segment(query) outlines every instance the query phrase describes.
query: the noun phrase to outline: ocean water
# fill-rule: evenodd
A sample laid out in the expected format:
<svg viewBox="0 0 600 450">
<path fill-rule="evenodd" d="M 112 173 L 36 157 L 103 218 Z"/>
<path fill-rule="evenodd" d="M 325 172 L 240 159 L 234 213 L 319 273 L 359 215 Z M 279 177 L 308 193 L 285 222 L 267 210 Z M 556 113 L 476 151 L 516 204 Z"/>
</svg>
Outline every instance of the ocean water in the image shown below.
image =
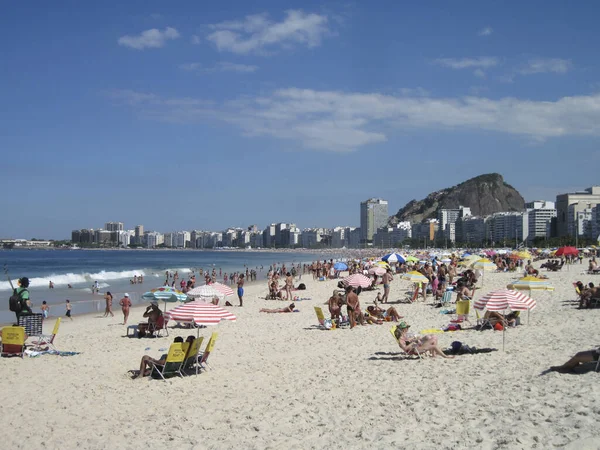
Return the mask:
<svg viewBox="0 0 600 450">
<path fill-rule="evenodd" d="M 104 312 L 103 292 L 110 291 L 114 297 L 113 312 L 120 315 L 118 301 L 126 291 L 134 304 L 140 303 L 142 293 L 163 285 L 166 271 L 179 273 L 179 280 L 187 278 L 192 272 L 216 270 L 218 279 L 222 282 L 222 274 L 245 271 L 246 267 L 257 271 L 258 279 L 264 279 L 270 265 L 307 263 L 320 257 L 318 255 L 302 252 L 206 251 L 182 250 L 178 251 L 160 250 L 0 250 L 0 261 L 6 271 L 0 285 L 0 296 L 4 295 L 5 301 L 0 301 L 0 323 L 14 322 L 14 313 L 8 311 L 8 299 L 11 294 L 10 278 L 16 288 L 18 278 L 25 276 L 31 280 L 29 290 L 34 312 L 40 312 L 39 307 L 45 299 L 50 306 L 50 316 L 64 315 L 65 309 L 65 300 L 69 299 L 73 306 L 73 316 L 79 313 Z M 144 275 L 144 284 L 130 284 L 134 275 Z M 100 294 L 92 294 L 92 286 L 97 280 L 100 288 Z M 205 283 L 201 277 L 197 277 L 197 285 Z M 54 282 L 54 289 L 49 289 L 49 281 Z"/>
</svg>

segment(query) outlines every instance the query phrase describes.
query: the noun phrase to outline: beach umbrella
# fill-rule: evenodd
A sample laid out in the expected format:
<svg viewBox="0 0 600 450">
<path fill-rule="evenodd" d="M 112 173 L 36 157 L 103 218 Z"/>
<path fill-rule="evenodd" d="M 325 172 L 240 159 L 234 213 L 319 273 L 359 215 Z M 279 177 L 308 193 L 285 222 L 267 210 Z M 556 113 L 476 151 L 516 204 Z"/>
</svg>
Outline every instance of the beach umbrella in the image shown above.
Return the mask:
<svg viewBox="0 0 600 450">
<path fill-rule="evenodd" d="M 217 297 L 221 299 L 225 297 L 225 294 L 216 288 L 212 285 L 202 285 L 191 290 L 187 292 L 188 297 L 193 299 L 200 298 L 208 298 L 212 299 L 213 297 Z"/>
<path fill-rule="evenodd" d="M 199 301 L 195 301 L 183 304 L 165 313 L 165 314 L 171 321 L 193 323 L 197 326 L 202 325 L 217 325 L 223 320 L 236 321 L 236 316 L 225 309 L 211 303 L 206 303 Z"/>
<path fill-rule="evenodd" d="M 234 293 L 233 289 L 230 287 L 224 284 L 217 282 L 212 282 L 208 285 L 219 291 L 225 296 L 233 295 Z"/>
<path fill-rule="evenodd" d="M 419 261 L 419 259 L 411 255 L 405 257 L 405 261 L 408 262 L 414 263 Z"/>
<path fill-rule="evenodd" d="M 442 258 L 444 259 L 439 260 L 443 263 L 447 264 L 451 263 L 452 260 L 448 258 Z"/>
<path fill-rule="evenodd" d="M 479 298 L 474 304 L 474 308 L 482 311 L 484 310 L 502 312 L 509 309 L 513 311 L 529 311 L 534 309 L 537 305 L 535 300 L 517 291 L 506 289 L 493 291 Z M 505 344 L 505 327 L 503 327 L 503 351 Z"/>
<path fill-rule="evenodd" d="M 384 268 L 385 269 L 391 269 L 390 265 L 387 262 L 383 261 L 378 261 L 373 265 Z"/>
<path fill-rule="evenodd" d="M 556 251 L 555 256 L 577 256 L 579 252 L 575 247 L 570 246 L 566 246 L 560 248 Z"/>
<path fill-rule="evenodd" d="M 411 271 L 407 273 L 406 273 L 401 276 L 402 279 L 412 282 L 417 283 L 428 283 L 429 279 L 419 272 L 417 271 Z"/>
<path fill-rule="evenodd" d="M 458 264 L 458 265 L 465 266 L 469 266 L 478 260 L 482 259 L 481 258 L 480 256 L 476 255 L 470 255 L 465 258 L 462 259 Z"/>
<path fill-rule="evenodd" d="M 165 302 L 165 311 L 166 309 L 166 303 L 169 302 L 171 303 L 176 302 L 184 302 L 187 298 L 187 294 L 175 288 L 167 286 L 161 286 L 163 287 L 156 288 L 143 294 L 142 297 L 143 299 L 151 301 L 160 301 Z"/>
<path fill-rule="evenodd" d="M 551 285 L 549 281 L 545 279 L 540 279 L 532 276 L 528 276 L 522 278 L 508 286 L 511 286 L 507 289 L 523 290 L 527 290 L 531 291 L 535 290 L 548 291 L 553 291 L 555 288 Z"/>
<path fill-rule="evenodd" d="M 348 270 L 348 267 L 346 263 L 340 262 L 338 262 L 333 265 L 334 269 L 338 271 L 343 271 Z"/>
<path fill-rule="evenodd" d="M 368 270 L 369 275 L 370 274 L 373 274 L 379 276 L 381 276 L 386 273 L 386 269 L 382 267 L 373 267 Z"/>
<path fill-rule="evenodd" d="M 497 270 L 497 268 L 496 264 L 485 258 L 484 258 L 477 260 L 472 263 L 471 266 L 474 269 L 480 270 L 482 273 L 482 285 L 483 287 L 484 280 L 484 276 L 483 274 L 487 271 L 493 271 Z"/>
<path fill-rule="evenodd" d="M 370 278 L 364 275 L 360 274 L 355 274 L 347 277 L 342 280 L 345 285 L 355 287 L 355 288 L 360 287 L 365 288 L 370 287 L 372 282 Z"/>
<path fill-rule="evenodd" d="M 531 253 L 530 253 L 527 251 L 520 251 L 516 253 L 519 257 L 519 258 L 524 259 L 531 259 L 532 257 Z"/>
<path fill-rule="evenodd" d="M 390 263 L 405 263 L 406 259 L 401 255 L 397 253 L 391 253 L 382 257 L 382 260 L 387 262 Z"/>
</svg>

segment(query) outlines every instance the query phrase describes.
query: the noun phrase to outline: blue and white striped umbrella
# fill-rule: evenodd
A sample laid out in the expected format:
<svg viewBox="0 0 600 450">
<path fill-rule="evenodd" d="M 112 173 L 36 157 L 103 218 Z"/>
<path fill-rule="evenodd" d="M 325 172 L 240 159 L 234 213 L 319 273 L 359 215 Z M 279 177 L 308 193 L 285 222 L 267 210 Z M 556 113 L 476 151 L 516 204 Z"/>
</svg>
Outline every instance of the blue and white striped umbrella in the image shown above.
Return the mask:
<svg viewBox="0 0 600 450">
<path fill-rule="evenodd" d="M 397 253 L 391 253 L 382 257 L 382 260 L 387 262 L 390 263 L 404 263 L 406 262 L 405 258 L 401 255 Z"/>
</svg>

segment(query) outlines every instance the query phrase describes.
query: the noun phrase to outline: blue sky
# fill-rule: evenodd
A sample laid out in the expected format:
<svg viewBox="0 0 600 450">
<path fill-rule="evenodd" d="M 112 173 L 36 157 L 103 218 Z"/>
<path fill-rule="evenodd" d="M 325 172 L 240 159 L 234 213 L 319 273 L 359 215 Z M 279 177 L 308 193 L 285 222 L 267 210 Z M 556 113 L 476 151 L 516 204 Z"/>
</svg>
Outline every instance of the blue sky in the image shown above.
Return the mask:
<svg viewBox="0 0 600 450">
<path fill-rule="evenodd" d="M 68 238 L 71 228 L 98 227 L 111 220 L 163 231 L 193 228 L 211 230 L 281 221 L 306 226 L 359 225 L 359 202 L 373 196 L 389 199 L 391 215 L 408 201 L 483 173 L 499 172 L 527 198 L 554 200 L 556 193 L 588 187 L 598 181 L 600 118 L 600 88 L 596 2 L 351 2 L 176 2 L 130 0 L 126 2 L 11 2 L 3 4 L 0 16 L 0 146 L 3 157 L 0 237 Z"/>
</svg>

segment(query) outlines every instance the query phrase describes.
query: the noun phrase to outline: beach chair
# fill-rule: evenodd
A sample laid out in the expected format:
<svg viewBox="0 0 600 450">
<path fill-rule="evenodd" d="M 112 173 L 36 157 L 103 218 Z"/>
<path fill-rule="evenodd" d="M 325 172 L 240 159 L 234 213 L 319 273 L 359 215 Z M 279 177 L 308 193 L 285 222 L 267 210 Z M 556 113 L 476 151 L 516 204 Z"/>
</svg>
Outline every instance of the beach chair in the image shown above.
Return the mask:
<svg viewBox="0 0 600 450">
<path fill-rule="evenodd" d="M 25 328 L 18 326 L 7 326 L 2 329 L 2 340 L 0 350 L 1 356 L 19 356 L 23 359 L 25 347 Z"/>
<path fill-rule="evenodd" d="M 23 327 L 25 329 L 25 333 L 30 337 L 38 337 L 43 335 L 43 327 L 42 329 L 43 321 L 43 314 L 28 314 L 19 316 L 18 325 Z"/>
<path fill-rule="evenodd" d="M 148 329 L 148 333 L 152 336 L 161 337 L 161 332 L 164 331 L 166 336 L 169 336 L 168 331 L 167 325 L 169 319 L 163 315 L 160 315 L 157 320 L 155 324 L 153 323 L 149 324 Z"/>
<path fill-rule="evenodd" d="M 46 346 L 51 349 L 56 350 L 56 348 L 53 344 L 55 337 L 58 332 L 61 320 L 60 316 L 56 321 L 54 327 L 53 331 L 51 335 L 40 335 L 38 339 L 33 341 L 32 343 L 36 349 Z"/>
<path fill-rule="evenodd" d="M 467 319 L 470 312 L 470 300 L 460 300 L 456 302 L 456 319 L 450 321 L 453 323 L 459 323 L 466 322 L 471 325 L 471 322 Z"/>
<path fill-rule="evenodd" d="M 409 353 L 405 352 L 401 347 L 399 347 L 400 349 L 405 355 L 410 356 L 418 356 L 419 359 L 422 359 L 422 357 L 420 353 L 419 353 L 417 349 L 414 350 L 414 354 L 413 352 Z M 390 332 L 392 335 L 397 345 L 398 341 L 395 334 L 397 327 L 396 325 L 395 325 L 391 327 Z"/>
<path fill-rule="evenodd" d="M 169 377 L 176 375 L 183 377 L 181 370 L 185 361 L 186 354 L 189 347 L 189 343 L 173 343 L 170 347 L 164 364 L 152 363 L 152 377 L 164 380 Z"/>
<path fill-rule="evenodd" d="M 441 299 L 441 301 L 442 307 L 446 307 L 450 305 L 451 304 L 452 296 L 452 291 L 445 291 Z"/>
<path fill-rule="evenodd" d="M 475 310 L 476 314 L 476 326 L 478 327 L 479 331 L 483 331 L 485 329 L 494 329 L 489 319 L 479 315 L 479 311 L 477 309 Z"/>
<path fill-rule="evenodd" d="M 218 334 L 214 331 L 211 336 L 200 361 L 199 362 L 200 369 L 205 369 L 205 371 L 208 367 L 208 363 L 207 361 L 208 359 L 210 354 L 214 348 L 215 343 Z"/>
<path fill-rule="evenodd" d="M 195 368 L 196 376 L 199 372 L 200 368 L 200 358 L 199 360 L 200 353 L 200 349 L 203 342 L 204 337 L 200 337 L 195 340 L 189 348 L 183 368 L 183 372 L 186 376 L 188 371 L 190 371 Z"/>
<path fill-rule="evenodd" d="M 330 329 L 333 327 L 331 326 L 327 326 L 326 318 L 325 317 L 321 307 L 315 306 L 314 307 L 314 308 L 320 327 L 324 329 Z"/>
</svg>

